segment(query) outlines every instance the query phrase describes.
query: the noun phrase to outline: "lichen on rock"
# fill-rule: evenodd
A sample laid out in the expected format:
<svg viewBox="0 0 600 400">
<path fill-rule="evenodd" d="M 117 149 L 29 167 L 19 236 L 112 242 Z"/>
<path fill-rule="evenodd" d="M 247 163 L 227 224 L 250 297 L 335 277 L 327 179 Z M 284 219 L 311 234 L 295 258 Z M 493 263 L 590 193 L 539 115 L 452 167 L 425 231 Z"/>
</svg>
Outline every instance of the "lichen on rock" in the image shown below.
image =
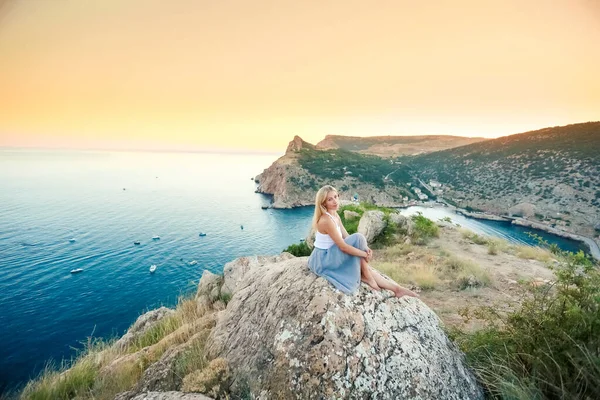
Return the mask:
<svg viewBox="0 0 600 400">
<path fill-rule="evenodd" d="M 243 258 L 229 264 L 229 268 L 236 269 L 238 265 L 245 271 L 238 282 L 232 298 L 209 337 L 206 347 L 211 358 L 224 358 L 231 368 L 233 393 L 248 385 L 250 392 L 258 396 L 292 398 L 361 398 L 370 397 L 388 399 L 428 398 L 461 399 L 482 399 L 482 392 L 471 373 L 465 366 L 461 354 L 444 334 L 438 318 L 427 306 L 415 298 L 391 298 L 391 293 L 375 292 L 363 286 L 355 296 L 348 296 L 334 289 L 328 282 L 309 271 L 306 264 L 307 257 L 283 260 L 247 270 Z"/>
</svg>

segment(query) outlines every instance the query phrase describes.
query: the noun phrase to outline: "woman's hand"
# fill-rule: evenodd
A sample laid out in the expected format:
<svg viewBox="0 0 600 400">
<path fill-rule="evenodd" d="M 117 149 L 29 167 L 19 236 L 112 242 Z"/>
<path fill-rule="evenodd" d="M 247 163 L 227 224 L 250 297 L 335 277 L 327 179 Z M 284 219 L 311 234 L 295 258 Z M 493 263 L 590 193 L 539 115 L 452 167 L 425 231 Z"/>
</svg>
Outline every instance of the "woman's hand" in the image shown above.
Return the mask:
<svg viewBox="0 0 600 400">
<path fill-rule="evenodd" d="M 371 261 L 373 256 L 373 253 L 371 249 L 369 248 L 368 247 L 366 251 L 367 255 L 366 260 L 369 261 Z"/>
</svg>

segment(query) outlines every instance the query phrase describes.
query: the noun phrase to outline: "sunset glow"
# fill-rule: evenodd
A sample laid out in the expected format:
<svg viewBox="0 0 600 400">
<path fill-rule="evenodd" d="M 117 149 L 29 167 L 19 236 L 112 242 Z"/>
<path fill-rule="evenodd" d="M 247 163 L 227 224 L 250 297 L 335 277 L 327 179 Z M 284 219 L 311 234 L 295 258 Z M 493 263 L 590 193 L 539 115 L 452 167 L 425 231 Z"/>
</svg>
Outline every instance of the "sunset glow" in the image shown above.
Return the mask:
<svg viewBox="0 0 600 400">
<path fill-rule="evenodd" d="M 495 137 L 546 127 L 600 119 L 600 3 L 590 0 L 528 1 L 495 1 L 465 0 L 430 2 L 398 1 L 261 1 L 53 0 L 9 0 L 0 3 L 0 146 L 176 150 L 229 150 L 282 151 L 295 134 L 314 144 L 329 134 L 362 136 L 418 134 L 442 134 Z"/>
</svg>

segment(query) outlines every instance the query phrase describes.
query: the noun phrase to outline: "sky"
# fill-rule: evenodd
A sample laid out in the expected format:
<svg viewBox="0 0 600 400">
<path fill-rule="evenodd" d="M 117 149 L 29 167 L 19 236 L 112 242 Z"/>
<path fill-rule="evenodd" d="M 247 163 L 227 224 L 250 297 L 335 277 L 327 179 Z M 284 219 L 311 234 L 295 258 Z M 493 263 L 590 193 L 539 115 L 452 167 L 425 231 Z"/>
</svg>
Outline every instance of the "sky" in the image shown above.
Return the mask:
<svg viewBox="0 0 600 400">
<path fill-rule="evenodd" d="M 600 119 L 600 0 L 454 0 L 450 1 L 258 0 L 0 0 L 0 147 L 27 147 L 212 151 L 228 150 L 283 151 L 295 134 L 314 144 L 328 135 L 360 136 L 436 134 L 496 137 L 547 127 Z"/>
</svg>

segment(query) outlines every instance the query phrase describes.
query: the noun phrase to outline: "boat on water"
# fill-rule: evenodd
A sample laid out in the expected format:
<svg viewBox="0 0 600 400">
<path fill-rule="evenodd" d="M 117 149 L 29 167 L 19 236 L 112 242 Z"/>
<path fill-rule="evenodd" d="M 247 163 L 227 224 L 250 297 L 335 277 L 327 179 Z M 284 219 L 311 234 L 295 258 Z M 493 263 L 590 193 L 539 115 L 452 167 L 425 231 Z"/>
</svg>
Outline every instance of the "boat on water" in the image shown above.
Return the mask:
<svg viewBox="0 0 600 400">
<path fill-rule="evenodd" d="M 244 227 L 243 224 L 242 226 L 241 224 L 240 227 L 243 231 Z"/>
<path fill-rule="evenodd" d="M 159 240 L 160 238 L 160 236 L 156 235 L 152 237 L 152 240 Z"/>
<path fill-rule="evenodd" d="M 200 232 L 199 235 L 201 237 L 203 237 L 207 235 L 206 233 L 202 232 Z"/>
<path fill-rule="evenodd" d="M 139 241 L 134 241 L 134 245 L 139 245 L 142 243 Z"/>
<path fill-rule="evenodd" d="M 76 239 L 74 238 L 72 238 L 68 240 L 70 241 L 68 242 L 72 243 L 76 242 Z"/>
<path fill-rule="evenodd" d="M 191 265 L 196 265 L 197 263 L 197 261 L 195 260 L 193 260 L 189 262 L 188 261 L 188 265 L 193 266 Z"/>
<path fill-rule="evenodd" d="M 150 273 L 154 273 L 156 271 L 157 267 L 157 265 L 151 265 L 149 269 Z"/>
<path fill-rule="evenodd" d="M 83 269 L 81 268 L 76 268 L 78 269 L 74 269 L 70 271 L 71 274 L 75 274 L 78 273 L 83 272 Z"/>
</svg>

